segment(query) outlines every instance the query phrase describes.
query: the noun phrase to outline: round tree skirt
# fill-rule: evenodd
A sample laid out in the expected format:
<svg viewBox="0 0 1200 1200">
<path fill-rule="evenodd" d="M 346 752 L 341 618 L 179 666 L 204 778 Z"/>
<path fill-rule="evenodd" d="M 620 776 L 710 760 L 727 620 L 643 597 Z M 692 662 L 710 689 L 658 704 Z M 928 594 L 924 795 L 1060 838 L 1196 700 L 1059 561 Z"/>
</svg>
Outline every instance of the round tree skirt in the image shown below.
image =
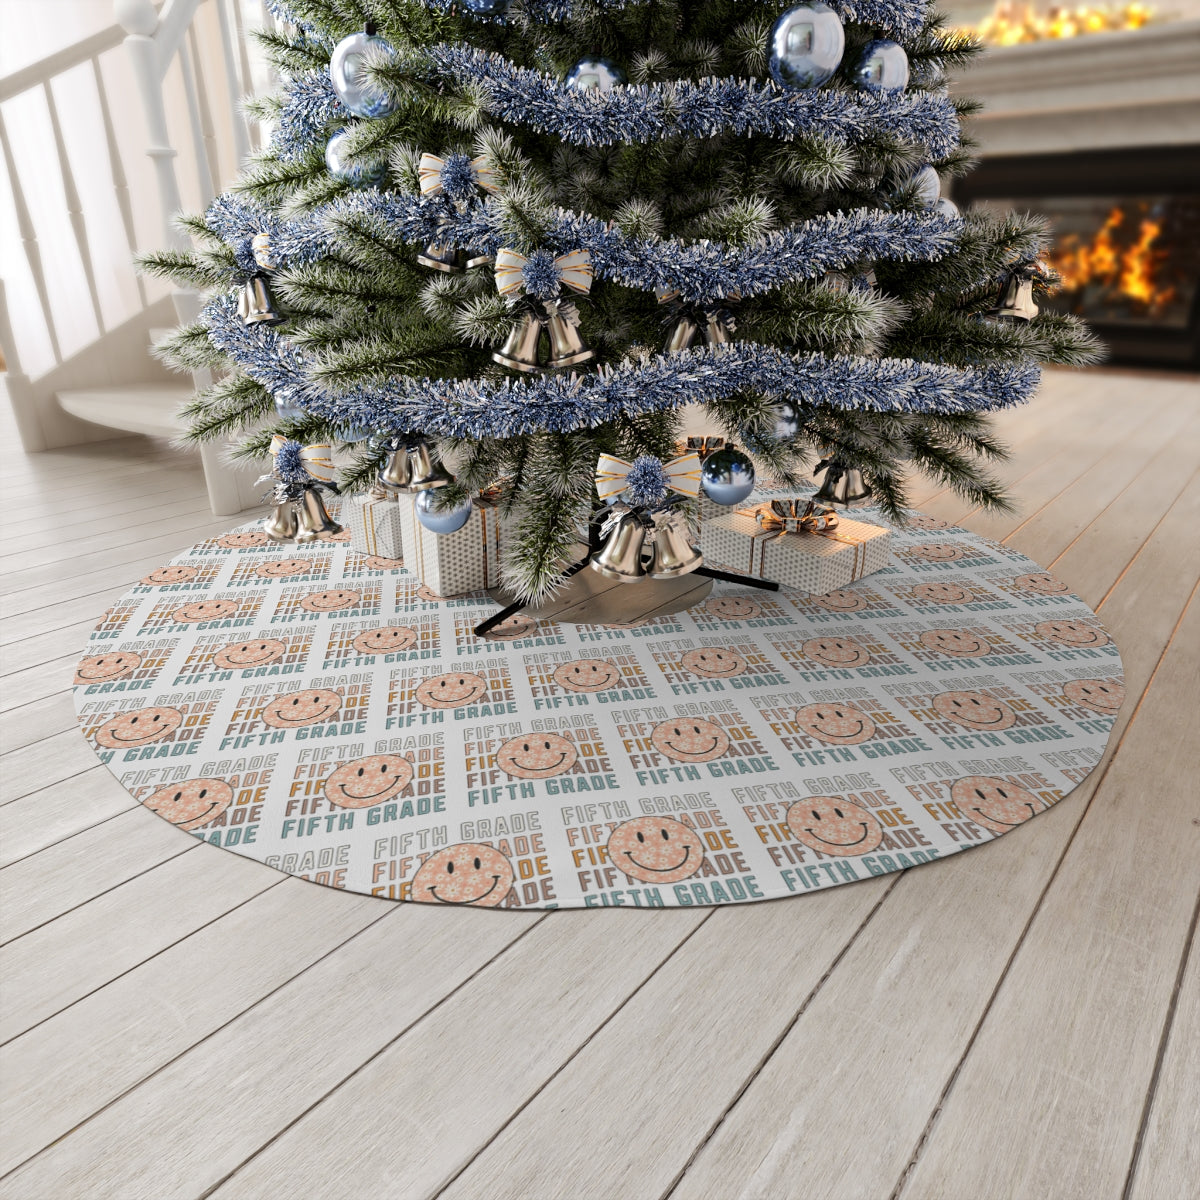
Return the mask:
<svg viewBox="0 0 1200 1200">
<path fill-rule="evenodd" d="M 134 798 L 190 835 L 316 883 L 399 900 L 509 908 L 694 906 L 754 901 L 809 892 L 929 862 L 1001 837 L 1059 801 L 1097 765 L 1124 695 L 1120 654 L 1094 614 L 1059 581 L 1007 547 L 917 513 L 909 529 L 894 532 L 890 568 L 823 596 L 722 584 L 691 610 L 624 627 L 537 623 L 518 614 L 482 640 L 471 629 L 496 608 L 484 592 L 444 602 L 394 561 L 357 554 L 341 539 L 310 547 L 276 546 L 252 526 L 200 543 L 146 576 L 102 617 L 76 673 L 75 699 L 84 735 Z M 885 523 L 869 508 L 854 517 Z"/>
</svg>

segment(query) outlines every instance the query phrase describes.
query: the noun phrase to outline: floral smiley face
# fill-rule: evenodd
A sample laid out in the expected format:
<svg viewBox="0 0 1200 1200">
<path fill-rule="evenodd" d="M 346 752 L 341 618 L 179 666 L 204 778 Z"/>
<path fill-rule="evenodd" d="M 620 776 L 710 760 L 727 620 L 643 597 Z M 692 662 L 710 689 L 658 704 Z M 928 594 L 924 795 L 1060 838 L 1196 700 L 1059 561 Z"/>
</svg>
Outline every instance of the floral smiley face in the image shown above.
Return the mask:
<svg viewBox="0 0 1200 1200">
<path fill-rule="evenodd" d="M 926 543 L 907 548 L 907 553 L 914 557 L 931 562 L 946 562 L 960 560 L 966 556 L 965 550 L 959 546 L 949 543 Z"/>
<path fill-rule="evenodd" d="M 555 671 L 553 676 L 556 683 L 571 691 L 581 693 L 595 693 L 607 690 L 616 686 L 621 682 L 621 669 L 609 660 L 597 659 L 582 659 L 560 664 Z"/>
<path fill-rule="evenodd" d="M 1038 623 L 1034 630 L 1042 637 L 1072 647 L 1089 647 L 1105 645 L 1109 643 L 1108 635 L 1101 629 L 1086 622 L 1077 620 L 1054 620 Z"/>
<path fill-rule="evenodd" d="M 262 719 L 271 728 L 288 729 L 313 724 L 334 716 L 341 707 L 342 699 L 339 693 L 325 689 L 312 689 L 279 695 L 270 701 L 263 710 Z"/>
<path fill-rule="evenodd" d="M 1059 595 L 1067 593 L 1069 589 L 1067 585 L 1046 572 L 1038 572 L 1020 576 L 1013 581 L 1015 586 L 1025 591 L 1041 595 Z"/>
<path fill-rule="evenodd" d="M 693 875 L 701 868 L 704 858 L 704 845 L 698 833 L 690 827 L 671 818 L 646 816 L 626 821 L 614 828 L 607 844 L 608 860 L 629 877 L 648 883 L 674 883 Z"/>
<path fill-rule="evenodd" d="M 1125 699 L 1126 690 L 1122 683 L 1115 680 L 1084 679 L 1070 681 L 1063 686 L 1063 695 L 1074 704 L 1105 716 L 1113 716 L 1118 713 Z"/>
<path fill-rule="evenodd" d="M 933 707 L 941 716 L 973 730 L 1001 731 L 1009 728 L 1016 723 L 1016 714 L 1009 705 L 985 692 L 971 691 L 952 691 L 936 695 L 933 699 Z"/>
<path fill-rule="evenodd" d="M 414 876 L 411 895 L 414 902 L 495 908 L 503 903 L 513 885 L 514 871 L 508 858 L 490 846 L 471 843 L 451 845 L 426 859 Z"/>
<path fill-rule="evenodd" d="M 851 668 L 863 666 L 870 662 L 870 653 L 854 639 L 846 637 L 823 637 L 809 640 L 803 644 L 802 651 L 806 657 L 824 666 L 836 668 Z"/>
<path fill-rule="evenodd" d="M 288 577 L 306 572 L 311 565 L 308 561 L 300 559 L 283 559 L 265 562 L 257 566 L 255 570 L 255 575 L 261 578 L 271 579 Z"/>
<path fill-rule="evenodd" d="M 706 611 L 712 616 L 722 620 L 733 620 L 737 621 L 753 619 L 761 616 L 762 610 L 758 604 L 747 598 L 739 596 L 723 596 L 709 599 L 705 604 Z"/>
<path fill-rule="evenodd" d="M 376 655 L 403 652 L 412 648 L 416 643 L 418 634 L 414 629 L 404 626 L 390 626 L 382 628 L 362 631 L 353 640 L 353 646 L 359 653 Z"/>
<path fill-rule="evenodd" d="M 355 591 L 338 589 L 323 591 L 305 596 L 300 602 L 300 607 L 308 612 L 321 613 L 340 611 L 358 606 L 361 602 L 361 594 Z"/>
<path fill-rule="evenodd" d="M 239 602 L 234 599 L 215 599 L 188 604 L 174 611 L 171 618 L 178 623 L 198 623 L 235 617 L 239 610 Z"/>
<path fill-rule="evenodd" d="M 286 654 L 287 646 L 282 642 L 271 638 L 226 645 L 214 654 L 213 661 L 215 666 L 223 670 L 244 670 L 275 662 Z"/>
<path fill-rule="evenodd" d="M 1024 787 L 998 777 L 968 776 L 955 781 L 951 789 L 951 797 L 964 817 L 999 835 L 1030 819 L 1044 808 L 1043 803 Z"/>
<path fill-rule="evenodd" d="M 940 604 L 956 605 L 966 602 L 969 598 L 967 591 L 959 585 L 945 582 L 936 583 L 928 582 L 917 585 L 913 590 L 913 595 L 917 598 Z"/>
<path fill-rule="evenodd" d="M 939 530 L 950 528 L 949 523 L 942 519 L 923 513 L 913 513 L 909 519 L 909 524 L 912 528 L 924 531 Z"/>
<path fill-rule="evenodd" d="M 199 573 L 197 567 L 182 565 L 169 565 L 157 569 L 141 579 L 142 584 L 148 586 L 162 586 L 187 582 L 196 578 Z"/>
<path fill-rule="evenodd" d="M 130 674 L 140 666 L 141 656 L 131 651 L 83 658 L 77 666 L 74 681 L 75 685 L 83 685 L 109 681 Z"/>
<path fill-rule="evenodd" d="M 561 735 L 550 733 L 540 733 L 531 735 L 515 737 L 502 744 L 496 752 L 496 764 L 511 777 L 522 779 L 543 779 L 570 771 L 578 760 L 578 753 L 573 743 Z"/>
<path fill-rule="evenodd" d="M 684 669 L 700 677 L 717 679 L 741 675 L 748 669 L 744 659 L 731 649 L 707 647 L 686 651 L 681 660 L 681 664 Z"/>
<path fill-rule="evenodd" d="M 389 571 L 400 570 L 404 568 L 404 563 L 402 559 L 395 559 L 374 555 L 368 555 L 363 558 L 363 564 L 367 569 L 375 571 Z"/>
<path fill-rule="evenodd" d="M 425 707 L 437 709 L 452 709 L 475 703 L 483 699 L 488 694 L 488 685 L 485 679 L 477 674 L 465 672 L 461 673 L 449 673 L 430 677 L 422 681 L 415 691 L 416 698 Z"/>
<path fill-rule="evenodd" d="M 178 709 L 167 707 L 150 707 L 118 715 L 108 721 L 96 732 L 95 739 L 100 746 L 111 749 L 132 748 L 148 744 L 173 733 L 183 723 L 183 713 Z"/>
<path fill-rule="evenodd" d="M 229 549 L 247 549 L 266 545 L 268 541 L 268 535 L 263 531 L 256 530 L 231 533 L 226 534 L 217 539 L 217 545 Z"/>
<path fill-rule="evenodd" d="M 674 721 L 667 721 L 655 726 L 651 734 L 652 744 L 669 758 L 684 762 L 707 762 L 722 757 L 728 750 L 730 745 L 728 736 L 722 727 L 708 720 L 687 718 Z"/>
<path fill-rule="evenodd" d="M 354 760 L 340 766 L 324 781 L 325 796 L 331 804 L 344 808 L 358 809 L 371 807 L 399 795 L 411 784 L 414 773 L 412 763 L 405 757 L 394 755 L 375 755 Z"/>
<path fill-rule="evenodd" d="M 868 602 L 866 598 L 857 592 L 845 589 L 836 589 L 822 595 L 814 595 L 809 598 L 812 602 L 829 611 L 838 612 L 852 612 L 863 611 L 868 608 Z"/>
<path fill-rule="evenodd" d="M 967 630 L 936 629 L 924 631 L 920 636 L 921 644 L 930 650 L 954 657 L 970 658 L 987 655 L 992 648 L 990 643 Z"/>
<path fill-rule="evenodd" d="M 200 778 L 161 787 L 143 801 L 143 805 L 162 818 L 186 831 L 197 829 L 216 819 L 229 807 L 234 797 L 233 788 L 223 780 L 218 778 Z"/>
<path fill-rule="evenodd" d="M 847 704 L 829 702 L 809 705 L 797 710 L 795 720 L 801 730 L 827 743 L 845 745 L 863 743 L 874 736 L 876 728 L 871 718 L 859 709 Z"/>
<path fill-rule="evenodd" d="M 534 635 L 537 625 L 536 621 L 523 613 L 516 613 L 497 624 L 484 635 L 484 640 L 512 641 Z"/>
<path fill-rule="evenodd" d="M 806 846 L 823 854 L 835 856 L 854 856 L 870 853 L 882 843 L 884 830 L 877 818 L 866 808 L 856 802 L 834 796 L 812 796 L 795 802 L 788 807 L 787 820 L 789 830 Z"/>
</svg>

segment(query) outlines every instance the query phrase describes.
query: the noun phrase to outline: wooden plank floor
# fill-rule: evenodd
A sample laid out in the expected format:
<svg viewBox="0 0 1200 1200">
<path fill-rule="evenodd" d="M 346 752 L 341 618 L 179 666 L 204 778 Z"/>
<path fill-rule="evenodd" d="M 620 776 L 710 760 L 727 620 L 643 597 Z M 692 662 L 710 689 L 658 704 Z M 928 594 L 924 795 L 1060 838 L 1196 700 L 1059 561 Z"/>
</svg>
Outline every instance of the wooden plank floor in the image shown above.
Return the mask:
<svg viewBox="0 0 1200 1200">
<path fill-rule="evenodd" d="M 1200 383 L 1193 377 L 1107 372 L 1051 373 L 1037 402 L 998 421 L 1015 451 L 1006 471 L 1022 509 L 1013 517 L 987 517 L 927 485 L 915 497 L 926 510 L 1003 540 L 1057 573 L 1099 612 L 1122 650 L 1130 692 L 1103 764 L 1057 808 L 996 844 L 936 865 L 791 900 L 724 909 L 534 913 L 435 911 L 317 888 L 195 841 L 134 804 L 78 735 L 68 686 L 72 665 L 97 617 L 131 582 L 181 548 L 234 522 L 210 518 L 195 461 L 136 437 L 19 459 L 7 467 L 0 636 L 0 900 L 0 1196 L 7 1200 L 284 1200 L 418 1200 L 1177 1200 L 1194 1200 L 1200 1188 L 1200 727 Z"/>
</svg>

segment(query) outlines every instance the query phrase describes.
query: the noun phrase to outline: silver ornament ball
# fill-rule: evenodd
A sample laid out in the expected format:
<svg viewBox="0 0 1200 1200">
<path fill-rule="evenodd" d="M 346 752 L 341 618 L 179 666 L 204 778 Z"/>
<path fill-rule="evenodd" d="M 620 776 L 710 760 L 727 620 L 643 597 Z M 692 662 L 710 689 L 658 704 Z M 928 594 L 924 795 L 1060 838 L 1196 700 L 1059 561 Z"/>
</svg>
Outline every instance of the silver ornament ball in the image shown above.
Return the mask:
<svg viewBox="0 0 1200 1200">
<path fill-rule="evenodd" d="M 793 7 L 782 14 L 773 26 L 768 47 L 770 73 L 775 82 L 785 87 L 806 88 L 818 86 L 831 78 L 843 58 L 845 39 L 844 29 L 838 16 L 828 4 L 815 0 L 810 4 Z"/>
<path fill-rule="evenodd" d="M 365 69 L 367 52 L 374 48 L 382 51 L 394 57 L 395 51 L 384 38 L 360 32 L 343 39 L 334 49 L 330 63 L 330 75 L 335 93 L 350 112 L 360 117 L 377 118 L 391 114 L 396 104 L 387 93 L 373 86 L 367 78 Z"/>
<path fill-rule="evenodd" d="M 702 486 L 706 495 L 716 503 L 726 506 L 736 505 L 750 496 L 755 486 L 755 468 L 749 457 L 740 450 L 727 447 L 713 452 L 704 459 L 701 470 Z"/>
<path fill-rule="evenodd" d="M 788 401 L 775 407 L 774 412 L 774 437 L 780 441 L 791 441 L 799 434 L 800 426 L 799 413 L 795 406 Z"/>
<path fill-rule="evenodd" d="M 915 190 L 916 197 L 925 209 L 934 209 L 940 197 L 940 181 L 937 173 L 932 166 L 928 165 L 922 167 L 908 179 L 906 186 Z"/>
<path fill-rule="evenodd" d="M 957 217 L 961 215 L 958 207 L 953 201 L 945 197 L 941 197 L 937 202 L 933 210 L 938 214 L 946 217 Z"/>
<path fill-rule="evenodd" d="M 877 93 L 894 93 L 903 90 L 909 82 L 909 66 L 907 56 L 902 46 L 888 39 L 878 39 L 869 43 L 864 49 L 854 72 L 855 83 L 861 89 Z"/>
<path fill-rule="evenodd" d="M 337 178 L 365 185 L 372 185 L 382 182 L 386 175 L 386 168 L 381 164 L 365 167 L 353 161 L 348 154 L 349 129 L 342 129 L 335 133 L 328 141 L 325 152 L 325 162 L 330 174 Z"/>
<path fill-rule="evenodd" d="M 288 420 L 298 420 L 306 418 L 308 414 L 304 408 L 295 402 L 294 396 L 289 388 L 274 394 L 274 402 L 277 413 L 281 418 Z"/>
<path fill-rule="evenodd" d="M 567 74 L 564 82 L 570 87 L 607 93 L 617 86 L 624 84 L 626 80 L 623 72 L 616 64 L 605 58 L 587 57 L 576 63 Z"/>
<path fill-rule="evenodd" d="M 417 493 L 414 502 L 417 519 L 423 527 L 438 535 L 450 534 L 460 530 L 468 523 L 473 507 L 470 497 L 466 498 L 461 504 L 438 510 L 434 508 L 437 496 L 438 489 L 427 489 Z"/>
<path fill-rule="evenodd" d="M 508 0 L 465 0 L 465 6 L 467 10 L 476 15 L 487 16 L 502 16 L 508 6 Z"/>
</svg>

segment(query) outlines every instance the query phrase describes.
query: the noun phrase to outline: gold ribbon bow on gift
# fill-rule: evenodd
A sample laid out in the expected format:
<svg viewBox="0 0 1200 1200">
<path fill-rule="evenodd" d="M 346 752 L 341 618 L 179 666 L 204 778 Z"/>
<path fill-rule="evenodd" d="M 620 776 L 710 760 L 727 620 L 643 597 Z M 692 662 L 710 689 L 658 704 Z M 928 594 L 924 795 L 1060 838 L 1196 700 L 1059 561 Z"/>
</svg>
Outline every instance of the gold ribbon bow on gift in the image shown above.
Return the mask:
<svg viewBox="0 0 1200 1200">
<path fill-rule="evenodd" d="M 327 483 L 332 482 L 335 473 L 331 455 L 332 451 L 331 444 L 319 443 L 302 447 L 300 455 L 309 474 L 318 481 Z M 273 458 L 288 439 L 276 434 L 272 439 L 270 450 Z"/>
<path fill-rule="evenodd" d="M 838 517 L 834 509 L 817 505 L 812 500 L 806 501 L 791 499 L 771 501 L 770 505 L 759 508 L 755 513 L 756 521 L 761 529 L 774 532 L 781 536 L 785 534 L 810 533 L 821 534 L 835 530 L 838 525 Z"/>
<path fill-rule="evenodd" d="M 682 495 L 694 498 L 699 495 L 701 480 L 701 464 L 697 454 L 689 453 L 662 464 L 666 484 L 669 489 Z M 618 495 L 626 489 L 628 475 L 634 464 L 603 453 L 599 458 L 596 474 L 596 485 L 599 498 L 603 501 Z"/>
<path fill-rule="evenodd" d="M 422 195 L 439 195 L 444 191 L 441 176 L 447 160 L 429 153 L 422 153 L 418 166 L 419 185 Z M 498 193 L 499 188 L 495 181 L 495 172 L 486 162 L 484 155 L 471 159 L 469 164 L 476 183 L 487 192 L 494 194 Z"/>
<path fill-rule="evenodd" d="M 558 271 L 560 283 L 578 294 L 587 294 L 590 290 L 594 275 L 591 263 L 591 255 L 587 250 L 579 249 L 555 257 L 554 264 Z M 525 290 L 523 270 L 529 259 L 512 248 L 501 248 L 496 255 L 495 275 L 498 292 L 505 297 L 513 296 Z"/>
</svg>

